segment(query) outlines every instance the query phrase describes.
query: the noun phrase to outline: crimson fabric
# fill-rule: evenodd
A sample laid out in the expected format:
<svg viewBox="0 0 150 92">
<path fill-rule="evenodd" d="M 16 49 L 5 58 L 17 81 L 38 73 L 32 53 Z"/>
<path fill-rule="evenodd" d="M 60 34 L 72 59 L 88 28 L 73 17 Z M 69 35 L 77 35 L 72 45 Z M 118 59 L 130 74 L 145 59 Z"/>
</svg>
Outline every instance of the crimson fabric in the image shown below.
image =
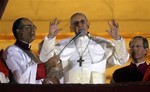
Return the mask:
<svg viewBox="0 0 150 92">
<path fill-rule="evenodd" d="M 1 49 L 0 54 L 0 72 L 4 73 L 6 77 L 7 76 L 9 79 L 9 70 L 8 69 L 4 63 L 5 63 L 2 57 L 3 57 L 3 49 Z"/>
<path fill-rule="evenodd" d="M 137 67 L 136 65 L 132 63 L 129 65 L 125 67 L 115 70 L 115 72 L 113 74 L 113 78 L 116 83 L 121 82 L 130 82 L 143 81 L 144 74 L 148 66 L 146 63 L 146 62 L 142 64 L 141 64 Z"/>
<path fill-rule="evenodd" d="M 38 63 L 37 69 L 37 73 L 36 78 L 37 80 L 40 79 L 46 78 L 46 73 L 44 63 L 40 63 L 39 65 Z"/>
<path fill-rule="evenodd" d="M 144 75 L 143 81 L 150 81 L 150 65 L 149 65 Z"/>
<path fill-rule="evenodd" d="M 9 78 L 9 71 L 5 65 L 2 59 L 0 57 L 0 72 L 3 72 L 5 75 L 6 76 Z"/>
<path fill-rule="evenodd" d="M 140 64 L 137 68 L 142 74 L 145 74 L 146 70 L 147 70 L 148 66 L 145 62 L 144 64 Z"/>
</svg>

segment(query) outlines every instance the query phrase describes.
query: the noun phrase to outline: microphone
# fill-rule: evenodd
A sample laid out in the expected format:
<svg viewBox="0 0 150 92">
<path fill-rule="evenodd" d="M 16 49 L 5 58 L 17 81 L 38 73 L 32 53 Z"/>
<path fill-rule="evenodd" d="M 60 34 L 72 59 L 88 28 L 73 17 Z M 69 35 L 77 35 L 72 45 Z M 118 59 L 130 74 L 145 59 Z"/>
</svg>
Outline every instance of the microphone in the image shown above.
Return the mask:
<svg viewBox="0 0 150 92">
<path fill-rule="evenodd" d="M 72 40 L 75 40 L 83 34 L 83 31 L 81 31 L 83 30 L 79 31 L 77 35 L 72 38 Z M 71 41 L 71 40 L 70 39 L 70 41 Z"/>
<path fill-rule="evenodd" d="M 83 34 L 83 30 L 82 30 L 78 32 L 78 34 L 73 37 L 66 45 L 60 52 L 58 55 L 59 57 L 60 55 L 67 46 L 74 40 L 75 40 Z"/>
</svg>

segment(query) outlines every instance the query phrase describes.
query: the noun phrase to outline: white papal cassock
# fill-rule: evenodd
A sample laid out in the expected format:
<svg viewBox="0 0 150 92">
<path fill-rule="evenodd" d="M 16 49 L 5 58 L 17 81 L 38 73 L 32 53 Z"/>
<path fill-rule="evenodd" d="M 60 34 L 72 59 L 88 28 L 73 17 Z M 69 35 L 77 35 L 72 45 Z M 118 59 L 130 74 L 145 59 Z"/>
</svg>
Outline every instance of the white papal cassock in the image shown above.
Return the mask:
<svg viewBox="0 0 150 92">
<path fill-rule="evenodd" d="M 40 58 L 42 61 L 46 61 L 56 53 L 56 54 L 60 54 L 60 59 L 61 59 L 64 71 L 64 82 L 62 83 L 79 83 L 83 84 L 87 83 L 88 84 L 92 84 L 105 83 L 105 71 L 107 67 L 110 67 L 116 65 L 121 65 L 127 62 L 129 56 L 125 46 L 125 43 L 122 37 L 121 40 L 114 40 L 111 42 L 105 39 L 97 37 L 89 37 L 85 36 L 79 38 L 74 41 L 72 41 L 67 47 L 66 44 L 72 39 L 70 38 L 63 40 L 57 44 L 56 43 L 56 38 L 49 38 L 45 37 L 42 49 L 40 54 Z M 82 62 L 82 66 L 79 66 L 79 62 L 77 62 L 81 56 L 84 61 Z M 64 50 L 62 51 L 65 45 L 66 46 Z M 60 53 L 61 51 L 61 55 Z"/>
</svg>

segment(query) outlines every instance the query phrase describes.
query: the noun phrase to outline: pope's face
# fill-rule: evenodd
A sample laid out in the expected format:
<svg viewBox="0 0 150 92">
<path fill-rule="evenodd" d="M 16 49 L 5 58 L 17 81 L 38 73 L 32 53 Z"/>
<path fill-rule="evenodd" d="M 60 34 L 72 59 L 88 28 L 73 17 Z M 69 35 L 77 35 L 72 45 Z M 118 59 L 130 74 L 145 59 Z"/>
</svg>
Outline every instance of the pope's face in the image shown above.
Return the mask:
<svg viewBox="0 0 150 92">
<path fill-rule="evenodd" d="M 83 36 L 87 34 L 87 31 L 89 27 L 89 23 L 84 15 L 78 15 L 74 16 L 71 20 L 71 26 L 70 24 L 71 31 L 75 32 L 75 34 L 78 34 L 81 30 L 83 34 L 81 35 Z"/>
</svg>

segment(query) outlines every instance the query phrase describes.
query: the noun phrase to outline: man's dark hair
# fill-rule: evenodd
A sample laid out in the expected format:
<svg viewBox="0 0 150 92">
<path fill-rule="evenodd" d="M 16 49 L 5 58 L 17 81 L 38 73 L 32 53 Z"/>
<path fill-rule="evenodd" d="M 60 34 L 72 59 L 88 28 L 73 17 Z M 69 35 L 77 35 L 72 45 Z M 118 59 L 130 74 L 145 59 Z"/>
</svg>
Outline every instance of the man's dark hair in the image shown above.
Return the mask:
<svg viewBox="0 0 150 92">
<path fill-rule="evenodd" d="M 149 48 L 149 44 L 147 39 L 145 37 L 141 36 L 136 36 L 131 39 L 140 38 L 143 40 L 143 47 L 145 48 Z M 131 40 L 129 43 L 129 48 L 131 45 Z"/>
<path fill-rule="evenodd" d="M 15 38 L 18 39 L 16 30 L 22 25 L 21 22 L 23 19 L 27 19 L 25 18 L 20 18 L 16 20 L 13 24 L 12 30 Z"/>
</svg>

